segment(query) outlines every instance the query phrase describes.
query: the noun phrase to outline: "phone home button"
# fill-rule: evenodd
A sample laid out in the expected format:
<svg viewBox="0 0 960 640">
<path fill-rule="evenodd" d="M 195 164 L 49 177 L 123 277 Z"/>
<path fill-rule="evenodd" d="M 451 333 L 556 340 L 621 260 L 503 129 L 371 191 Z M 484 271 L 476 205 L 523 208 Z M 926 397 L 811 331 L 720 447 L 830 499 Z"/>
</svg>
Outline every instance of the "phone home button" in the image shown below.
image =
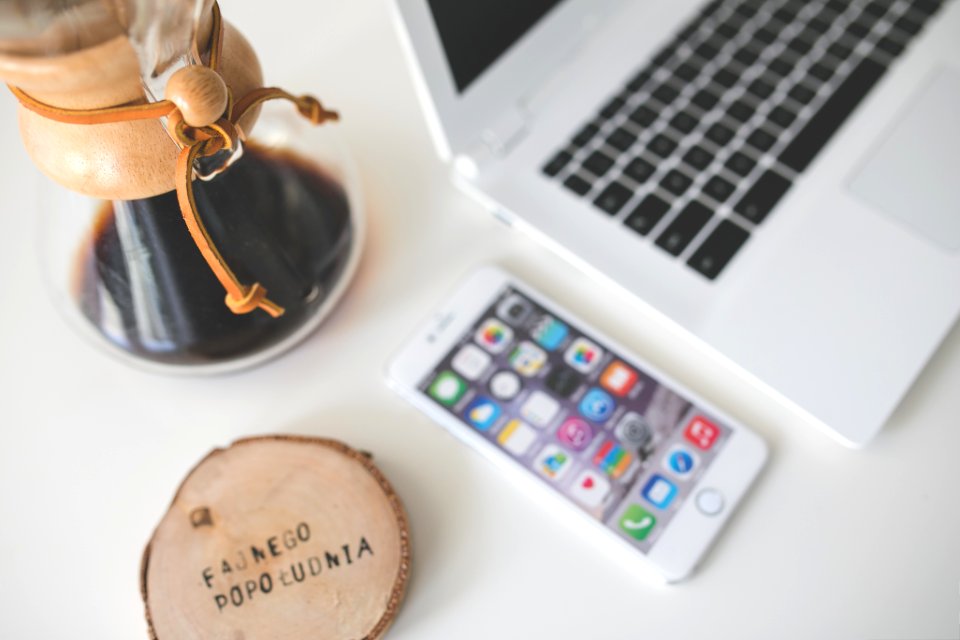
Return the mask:
<svg viewBox="0 0 960 640">
<path fill-rule="evenodd" d="M 701 512 L 708 516 L 714 516 L 720 513 L 724 507 L 724 499 L 721 493 L 715 489 L 709 488 L 704 488 L 696 495 L 696 505 Z"/>
</svg>

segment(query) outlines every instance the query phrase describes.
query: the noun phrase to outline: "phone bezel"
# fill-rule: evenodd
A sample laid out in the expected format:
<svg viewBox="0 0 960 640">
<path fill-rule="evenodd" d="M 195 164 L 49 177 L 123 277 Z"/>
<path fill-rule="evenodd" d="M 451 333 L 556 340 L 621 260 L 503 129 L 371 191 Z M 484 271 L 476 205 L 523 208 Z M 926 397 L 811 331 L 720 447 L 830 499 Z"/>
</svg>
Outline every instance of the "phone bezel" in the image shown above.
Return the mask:
<svg viewBox="0 0 960 640">
<path fill-rule="evenodd" d="M 387 376 L 392 386 L 413 404 L 440 423 L 455 436 L 469 444 L 512 475 L 527 478 L 521 485 L 532 490 L 539 500 L 546 493 L 580 516 L 572 520 L 594 535 L 598 531 L 631 551 L 631 556 L 648 560 L 668 582 L 681 581 L 690 574 L 708 550 L 764 465 L 768 456 L 767 446 L 757 435 L 686 387 L 554 301 L 542 295 L 515 277 L 496 267 L 488 266 L 475 271 L 464 280 L 427 322 L 422 324 L 388 365 Z M 581 327 L 589 338 L 595 338 L 630 363 L 641 368 L 659 382 L 666 385 L 725 422 L 732 430 L 727 442 L 648 552 L 636 548 L 601 522 L 576 506 L 569 498 L 540 481 L 529 469 L 516 463 L 508 454 L 436 404 L 416 387 L 509 284 L 542 306 L 556 311 L 558 317 Z M 725 505 L 720 515 L 708 516 L 697 510 L 695 495 L 708 486 L 721 492 Z"/>
</svg>

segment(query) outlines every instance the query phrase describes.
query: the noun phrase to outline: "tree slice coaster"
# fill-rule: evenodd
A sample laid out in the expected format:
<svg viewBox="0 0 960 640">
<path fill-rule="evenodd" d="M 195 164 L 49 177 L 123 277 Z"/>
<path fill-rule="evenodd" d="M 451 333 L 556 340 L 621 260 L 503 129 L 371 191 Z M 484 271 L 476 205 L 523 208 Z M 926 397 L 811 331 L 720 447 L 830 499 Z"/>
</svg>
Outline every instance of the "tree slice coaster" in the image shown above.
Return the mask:
<svg viewBox="0 0 960 640">
<path fill-rule="evenodd" d="M 292 640 L 380 638 L 395 617 L 406 586 L 411 562 L 407 520 L 401 504 L 389 483 L 366 455 L 336 441 L 294 436 L 266 436 L 239 440 L 226 449 L 215 449 L 187 476 L 145 550 L 142 564 L 141 589 L 152 640 Z"/>
</svg>

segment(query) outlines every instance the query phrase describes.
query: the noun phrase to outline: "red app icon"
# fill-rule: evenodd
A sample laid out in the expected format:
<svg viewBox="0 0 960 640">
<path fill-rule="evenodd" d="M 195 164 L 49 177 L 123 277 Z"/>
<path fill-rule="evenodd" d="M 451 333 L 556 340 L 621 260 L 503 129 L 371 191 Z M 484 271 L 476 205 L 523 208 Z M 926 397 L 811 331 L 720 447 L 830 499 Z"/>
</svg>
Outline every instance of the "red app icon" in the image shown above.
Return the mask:
<svg viewBox="0 0 960 640">
<path fill-rule="evenodd" d="M 684 432 L 685 438 L 703 450 L 707 450 L 711 448 L 716 440 L 720 436 L 720 431 L 718 427 L 701 416 L 697 416 L 691 420 Z"/>
<path fill-rule="evenodd" d="M 624 396 L 631 390 L 638 380 L 638 373 L 618 360 L 609 365 L 600 378 L 601 385 L 614 394 L 618 396 Z"/>
</svg>

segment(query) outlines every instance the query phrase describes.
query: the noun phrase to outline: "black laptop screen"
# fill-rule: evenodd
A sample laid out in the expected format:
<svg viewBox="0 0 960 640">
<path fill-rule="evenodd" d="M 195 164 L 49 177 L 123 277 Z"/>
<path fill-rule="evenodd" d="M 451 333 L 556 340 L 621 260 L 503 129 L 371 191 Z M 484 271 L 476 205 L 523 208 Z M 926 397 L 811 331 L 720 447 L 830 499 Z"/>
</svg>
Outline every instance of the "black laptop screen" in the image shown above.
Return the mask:
<svg viewBox="0 0 960 640">
<path fill-rule="evenodd" d="M 428 0 L 429 4 L 457 89 L 461 93 L 495 61 L 526 33 L 532 26 L 562 0 Z"/>
</svg>

